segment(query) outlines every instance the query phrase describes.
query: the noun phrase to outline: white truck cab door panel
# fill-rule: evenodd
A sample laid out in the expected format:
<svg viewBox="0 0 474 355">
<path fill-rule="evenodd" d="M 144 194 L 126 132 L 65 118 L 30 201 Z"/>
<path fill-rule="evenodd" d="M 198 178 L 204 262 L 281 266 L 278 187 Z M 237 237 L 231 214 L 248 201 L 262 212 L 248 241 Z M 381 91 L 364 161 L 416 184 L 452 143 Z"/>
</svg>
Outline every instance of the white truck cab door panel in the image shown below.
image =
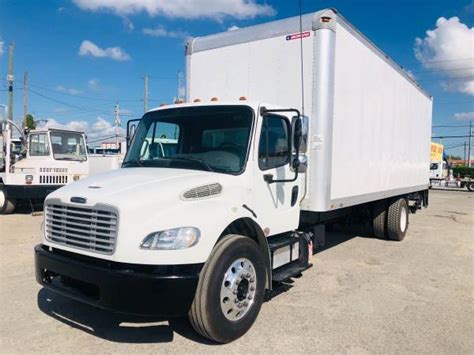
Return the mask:
<svg viewBox="0 0 474 355">
<path fill-rule="evenodd" d="M 297 228 L 299 221 L 299 196 L 301 192 L 299 186 L 299 178 L 293 182 L 265 182 L 265 175 L 271 175 L 274 180 L 291 180 L 295 175 L 290 166 L 292 149 L 291 142 L 291 127 L 290 120 L 285 115 L 268 114 L 260 118 L 259 130 L 256 135 L 257 141 L 255 145 L 256 153 L 256 159 L 254 189 L 254 203 L 259 223 L 267 235 L 272 235 L 288 231 Z"/>
</svg>

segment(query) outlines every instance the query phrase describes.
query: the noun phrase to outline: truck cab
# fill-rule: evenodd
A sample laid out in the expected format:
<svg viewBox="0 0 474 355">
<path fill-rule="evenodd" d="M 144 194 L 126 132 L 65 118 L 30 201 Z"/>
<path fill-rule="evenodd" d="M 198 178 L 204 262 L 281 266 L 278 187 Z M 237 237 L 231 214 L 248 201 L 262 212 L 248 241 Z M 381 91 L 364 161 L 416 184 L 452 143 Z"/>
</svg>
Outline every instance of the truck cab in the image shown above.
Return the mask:
<svg viewBox="0 0 474 355">
<path fill-rule="evenodd" d="M 305 194 L 304 165 L 304 134 L 299 115 L 295 110 L 258 103 L 239 101 L 235 102 L 170 105 L 150 111 L 140 120 L 121 168 L 70 184 L 50 194 L 45 201 L 45 219 L 42 244 L 36 248 L 37 278 L 42 285 L 54 288 L 59 281 L 68 282 L 70 276 L 79 272 L 94 293 L 83 289 L 74 296 L 94 305 L 139 314 L 186 315 L 192 304 L 205 263 L 222 243 L 229 245 L 218 258 L 227 270 L 211 271 L 218 279 L 215 288 L 221 294 L 211 301 L 225 313 L 223 322 L 228 324 L 242 320 L 248 311 L 252 314 L 249 319 L 255 318 L 263 300 L 264 290 L 271 287 L 272 270 L 291 264 L 295 273 L 309 267 L 307 242 L 300 253 L 301 238 L 293 234 L 284 236 L 272 247 L 267 240 L 267 236 L 277 236 L 296 229 L 299 223 L 300 203 Z M 230 332 L 227 327 L 219 340 L 226 341 L 241 335 L 244 331 Z M 95 262 L 108 262 L 115 270 L 94 271 Z M 240 237 L 229 239 L 229 235 L 244 235 L 251 235 L 253 239 Z M 131 271 L 125 276 L 124 266 Z M 162 144 L 170 145 L 164 150 Z M 238 254 L 227 254 L 232 250 Z"/>
<path fill-rule="evenodd" d="M 0 167 L 0 213 L 5 214 L 13 212 L 18 201 L 24 199 L 43 199 L 52 191 L 71 182 L 85 177 L 89 172 L 85 138 L 82 132 L 48 128 L 31 130 L 25 133 L 20 131 L 21 139 L 11 138 L 11 124 L 4 122 L 1 137 L 2 155 Z"/>
</svg>

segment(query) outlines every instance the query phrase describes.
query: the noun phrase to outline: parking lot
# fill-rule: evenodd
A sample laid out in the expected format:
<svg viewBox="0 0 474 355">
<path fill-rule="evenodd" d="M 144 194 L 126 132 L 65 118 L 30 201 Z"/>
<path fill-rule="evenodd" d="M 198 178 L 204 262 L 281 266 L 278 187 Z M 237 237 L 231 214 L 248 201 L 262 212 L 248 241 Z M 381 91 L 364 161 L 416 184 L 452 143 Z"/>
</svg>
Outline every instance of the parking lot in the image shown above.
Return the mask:
<svg viewBox="0 0 474 355">
<path fill-rule="evenodd" d="M 460 191 L 432 190 L 430 196 L 430 207 L 412 216 L 407 237 L 400 243 L 374 239 L 361 227 L 342 227 L 327 235 L 327 246 L 313 257 L 314 267 L 293 282 L 274 291 L 271 300 L 265 303 L 252 329 L 241 339 L 226 345 L 215 345 L 197 336 L 185 319 L 166 320 L 137 318 L 114 314 L 64 298 L 40 287 L 34 279 L 33 248 L 39 241 L 39 232 L 42 216 L 31 216 L 28 212 L 0 217 L 0 349 L 1 353 L 49 352 L 72 353 L 124 353 L 135 352 L 158 353 L 224 352 L 241 353 L 420 353 L 472 353 L 474 346 L 474 193 Z"/>
</svg>

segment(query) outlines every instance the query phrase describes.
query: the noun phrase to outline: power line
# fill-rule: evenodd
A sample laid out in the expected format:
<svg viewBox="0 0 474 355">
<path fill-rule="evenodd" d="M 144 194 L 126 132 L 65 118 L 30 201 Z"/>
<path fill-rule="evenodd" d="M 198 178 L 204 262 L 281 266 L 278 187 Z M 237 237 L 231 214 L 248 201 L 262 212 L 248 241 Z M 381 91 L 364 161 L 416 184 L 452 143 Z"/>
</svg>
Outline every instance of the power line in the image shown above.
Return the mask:
<svg viewBox="0 0 474 355">
<path fill-rule="evenodd" d="M 432 128 L 453 128 L 466 127 L 470 127 L 470 125 L 433 125 Z"/>
<path fill-rule="evenodd" d="M 468 138 L 473 136 L 471 135 L 447 135 L 445 136 L 433 136 L 430 138 L 435 139 L 439 139 L 456 138 Z"/>
<path fill-rule="evenodd" d="M 474 70 L 474 67 L 471 67 L 467 68 L 460 68 L 444 69 L 438 68 L 426 69 L 422 70 L 412 71 L 413 74 L 427 73 L 440 72 L 448 72 L 457 71 Z"/>
<path fill-rule="evenodd" d="M 67 96 L 79 99 L 91 100 L 98 101 L 102 101 L 113 102 L 117 101 L 116 99 L 108 98 L 101 98 L 88 96 L 72 94 L 67 92 L 64 92 L 49 88 L 35 84 L 32 84 L 30 81 L 29 85 L 34 87 L 59 95 Z M 126 99 L 124 100 L 119 100 L 122 101 L 135 102 L 139 102 L 142 100 L 140 99 Z"/>
</svg>

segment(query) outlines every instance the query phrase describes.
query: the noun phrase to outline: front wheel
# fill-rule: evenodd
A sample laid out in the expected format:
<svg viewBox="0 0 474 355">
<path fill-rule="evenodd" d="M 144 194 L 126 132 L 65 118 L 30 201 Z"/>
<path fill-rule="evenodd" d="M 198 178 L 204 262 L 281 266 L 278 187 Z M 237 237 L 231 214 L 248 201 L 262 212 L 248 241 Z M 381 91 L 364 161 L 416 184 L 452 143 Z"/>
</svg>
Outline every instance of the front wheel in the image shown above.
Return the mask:
<svg viewBox="0 0 474 355">
<path fill-rule="evenodd" d="M 468 184 L 467 182 L 467 187 L 468 191 L 473 192 L 474 192 L 474 182 L 469 182 Z"/>
<path fill-rule="evenodd" d="M 5 214 L 10 214 L 14 212 L 16 206 L 16 202 L 14 199 L 8 198 L 4 186 L 0 185 L 0 215 Z"/>
<path fill-rule="evenodd" d="M 195 330 L 203 336 L 220 343 L 227 343 L 240 337 L 248 331 L 253 324 L 259 312 L 264 299 L 265 285 L 265 267 L 263 255 L 255 241 L 247 237 L 236 235 L 228 235 L 217 244 L 210 256 L 201 273 L 194 301 L 189 312 L 189 318 Z"/>
</svg>

